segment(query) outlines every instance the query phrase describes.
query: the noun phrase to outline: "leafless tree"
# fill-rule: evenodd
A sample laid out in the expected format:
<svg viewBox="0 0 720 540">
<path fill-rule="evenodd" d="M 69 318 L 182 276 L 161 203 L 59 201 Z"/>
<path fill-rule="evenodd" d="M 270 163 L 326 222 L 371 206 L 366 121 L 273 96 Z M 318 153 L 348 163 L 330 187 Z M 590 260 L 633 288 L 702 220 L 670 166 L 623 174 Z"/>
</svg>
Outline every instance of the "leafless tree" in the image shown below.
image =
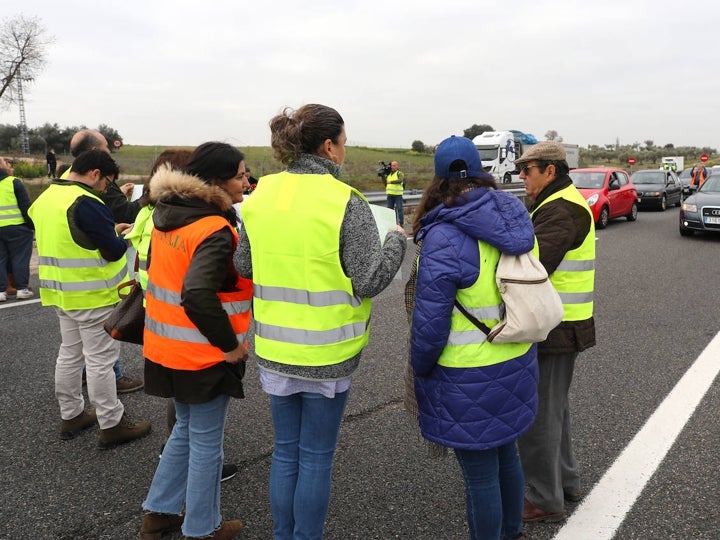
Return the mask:
<svg viewBox="0 0 720 540">
<path fill-rule="evenodd" d="M 23 83 L 32 82 L 41 71 L 45 64 L 47 46 L 53 42 L 54 38 L 47 34 L 38 17 L 26 17 L 22 15 L 18 15 L 0 22 L 0 102 L 11 103 L 16 100 L 17 81 L 20 77 Z"/>
</svg>

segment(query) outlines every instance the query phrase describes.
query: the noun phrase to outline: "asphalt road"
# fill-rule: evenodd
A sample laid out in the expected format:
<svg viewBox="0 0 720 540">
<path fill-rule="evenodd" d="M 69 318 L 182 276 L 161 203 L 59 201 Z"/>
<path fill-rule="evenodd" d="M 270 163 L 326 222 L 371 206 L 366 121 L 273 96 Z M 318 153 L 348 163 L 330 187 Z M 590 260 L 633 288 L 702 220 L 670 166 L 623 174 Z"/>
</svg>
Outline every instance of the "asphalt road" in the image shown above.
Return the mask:
<svg viewBox="0 0 720 540">
<path fill-rule="evenodd" d="M 585 489 L 591 490 L 718 331 L 720 236 L 679 237 L 676 208 L 663 212 L 642 212 L 634 224 L 619 219 L 597 234 L 596 314 L 599 345 L 580 356 L 571 395 L 575 445 Z M 152 420 L 153 432 L 143 440 L 107 451 L 97 450 L 97 427 L 70 441 L 59 441 L 59 410 L 53 394 L 54 363 L 59 342 L 58 323 L 53 311 L 33 302 L 10 301 L 0 309 L 2 374 L 0 384 L 0 539 L 136 539 L 142 506 L 165 435 L 165 402 L 140 392 L 120 397 L 132 418 Z M 327 539 L 467 539 L 462 480 L 454 458 L 434 460 L 427 457 L 413 419 L 402 409 L 403 373 L 408 332 L 403 307 L 403 280 L 397 280 L 375 300 L 371 340 L 354 381 L 336 460 L 332 499 L 326 529 Z M 619 539 L 717 539 L 720 514 L 718 459 L 720 386 L 716 380 L 614 535 Z M 241 472 L 222 488 L 223 517 L 242 519 L 246 525 L 241 539 L 271 539 L 271 522 L 267 490 L 272 434 L 267 398 L 259 388 L 256 366 L 250 361 L 246 377 L 246 400 L 232 400 L 225 439 L 226 458 L 238 464 Z M 140 347 L 124 345 L 123 366 L 131 374 L 142 374 Z M 562 528 L 563 523 L 526 526 L 531 539 L 551 539 Z M 408 250 L 403 273 L 405 278 L 412 250 Z M 578 505 L 568 506 L 571 515 Z"/>
</svg>

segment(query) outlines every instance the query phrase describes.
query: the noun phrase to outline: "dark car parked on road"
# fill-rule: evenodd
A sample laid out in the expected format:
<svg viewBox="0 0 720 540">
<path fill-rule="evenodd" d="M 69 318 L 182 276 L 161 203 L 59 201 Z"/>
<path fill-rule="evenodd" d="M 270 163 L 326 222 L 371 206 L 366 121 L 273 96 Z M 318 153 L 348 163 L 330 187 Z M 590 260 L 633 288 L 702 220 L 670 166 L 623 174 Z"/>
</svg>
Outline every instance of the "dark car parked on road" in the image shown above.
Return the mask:
<svg viewBox="0 0 720 540">
<path fill-rule="evenodd" d="M 709 177 L 701 187 L 682 202 L 679 218 L 679 231 L 682 236 L 692 236 L 696 231 L 713 232 L 720 232 L 720 174 L 716 174 Z"/>
<path fill-rule="evenodd" d="M 680 206 L 683 198 L 683 189 L 680 181 L 676 173 L 670 170 L 654 169 L 638 170 L 632 174 L 631 178 L 637 190 L 639 203 L 640 208 L 656 208 L 663 211 L 670 205 Z"/>
</svg>

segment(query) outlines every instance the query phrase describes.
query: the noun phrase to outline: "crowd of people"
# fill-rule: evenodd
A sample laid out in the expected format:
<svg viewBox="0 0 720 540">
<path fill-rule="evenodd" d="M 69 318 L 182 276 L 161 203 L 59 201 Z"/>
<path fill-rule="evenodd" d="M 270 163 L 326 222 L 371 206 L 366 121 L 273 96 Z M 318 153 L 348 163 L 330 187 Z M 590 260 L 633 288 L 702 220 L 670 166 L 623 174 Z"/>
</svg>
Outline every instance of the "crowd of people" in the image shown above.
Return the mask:
<svg viewBox="0 0 720 540">
<path fill-rule="evenodd" d="M 322 539 L 330 498 L 334 456 L 353 377 L 369 338 L 372 299 L 389 285 L 405 258 L 407 239 L 402 212 L 403 176 L 395 161 L 387 178 L 388 205 L 397 211 L 398 224 L 380 237 L 367 199 L 340 179 L 347 138 L 344 120 L 335 109 L 312 103 L 293 110 L 288 107 L 269 121 L 274 158 L 286 168 L 252 182 L 243 152 L 224 142 L 205 142 L 191 152 L 171 149 L 158 156 L 140 200 L 130 201 L 133 184 L 116 185 L 119 171 L 100 132 L 81 129 L 71 143 L 74 162 L 32 204 L 7 163 L 0 162 L 0 301 L 6 300 L 8 268 L 14 277 L 19 298 L 28 289 L 30 249 L 36 237 L 41 304 L 53 307 L 59 320 L 61 343 L 55 367 L 55 393 L 60 409 L 60 439 L 70 440 L 97 423 L 100 449 L 135 441 L 151 432 L 150 422 L 131 420 L 117 394 L 144 388 L 148 395 L 167 398 L 168 436 L 144 502 L 139 538 L 149 540 L 180 529 L 185 538 L 231 539 L 243 529 L 241 520 L 222 518 L 220 484 L 227 476 L 222 443 L 230 398 L 242 398 L 250 322 L 254 321 L 254 352 L 263 391 L 268 395 L 274 434 L 269 490 L 275 540 Z M 451 136 L 436 147 L 434 178 L 425 190 L 411 226 L 417 252 L 405 294 L 410 327 L 405 401 L 435 457 L 453 451 L 464 479 L 470 539 L 524 539 L 523 522 L 552 522 L 565 518 L 565 500 L 578 501 L 583 495 L 571 442 L 568 393 L 578 352 L 593 346 L 594 224 L 588 205 L 571 183 L 564 148 L 555 142 L 538 143 L 517 160 L 531 205 L 528 210 L 517 197 L 497 189 L 493 178 L 483 170 L 478 151 L 468 138 Z M 543 343 L 492 343 L 467 315 L 491 328 L 502 319 L 503 303 L 494 275 L 500 254 L 535 252 L 563 300 L 564 318 Z M 121 374 L 118 343 L 102 327 L 119 299 L 117 288 L 131 269 L 145 293 L 144 381 Z M 82 397 L 85 377 L 90 407 Z"/>
</svg>

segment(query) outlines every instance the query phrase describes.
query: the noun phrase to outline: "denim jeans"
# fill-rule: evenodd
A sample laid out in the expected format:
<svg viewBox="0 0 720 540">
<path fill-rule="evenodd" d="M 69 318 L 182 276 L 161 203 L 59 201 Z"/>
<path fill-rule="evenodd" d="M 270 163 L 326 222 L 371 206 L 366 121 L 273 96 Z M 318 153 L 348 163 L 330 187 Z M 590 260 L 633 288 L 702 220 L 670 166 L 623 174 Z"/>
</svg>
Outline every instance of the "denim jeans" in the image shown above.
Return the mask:
<svg viewBox="0 0 720 540">
<path fill-rule="evenodd" d="M 171 434 L 165 445 L 147 496 L 142 506 L 146 511 L 180 515 L 184 508 L 186 513 L 182 529 L 184 535 L 194 537 L 210 535 L 221 524 L 220 491 L 221 472 L 223 461 L 223 437 L 229 400 L 228 395 L 220 395 L 209 402 L 194 404 L 181 403 L 175 400 L 176 421 Z"/>
<path fill-rule="evenodd" d="M 16 289 L 26 289 L 29 283 L 30 271 L 29 267 L 33 248 L 34 231 L 23 225 L 8 225 L 0 228 L 0 291 L 6 291 L 8 284 L 8 273 L 12 273 Z"/>
<path fill-rule="evenodd" d="M 332 468 L 341 422 L 350 390 L 328 398 L 316 393 L 303 392 L 286 396 L 269 396 L 275 435 L 270 478 L 270 497 L 274 526 L 273 530 L 275 540 L 321 540 L 330 499 Z"/>
<path fill-rule="evenodd" d="M 465 483 L 467 516 L 471 540 L 508 540 L 517 538 L 522 532 L 522 519 L 524 492 L 524 479 L 515 441 L 499 447 L 486 450 L 467 450 L 455 449 L 455 454 L 461 468 Z"/>
<path fill-rule="evenodd" d="M 395 209 L 396 217 L 396 221 L 398 225 L 402 226 L 404 223 L 404 218 L 403 195 L 387 195 L 387 207 L 390 209 Z"/>
</svg>

